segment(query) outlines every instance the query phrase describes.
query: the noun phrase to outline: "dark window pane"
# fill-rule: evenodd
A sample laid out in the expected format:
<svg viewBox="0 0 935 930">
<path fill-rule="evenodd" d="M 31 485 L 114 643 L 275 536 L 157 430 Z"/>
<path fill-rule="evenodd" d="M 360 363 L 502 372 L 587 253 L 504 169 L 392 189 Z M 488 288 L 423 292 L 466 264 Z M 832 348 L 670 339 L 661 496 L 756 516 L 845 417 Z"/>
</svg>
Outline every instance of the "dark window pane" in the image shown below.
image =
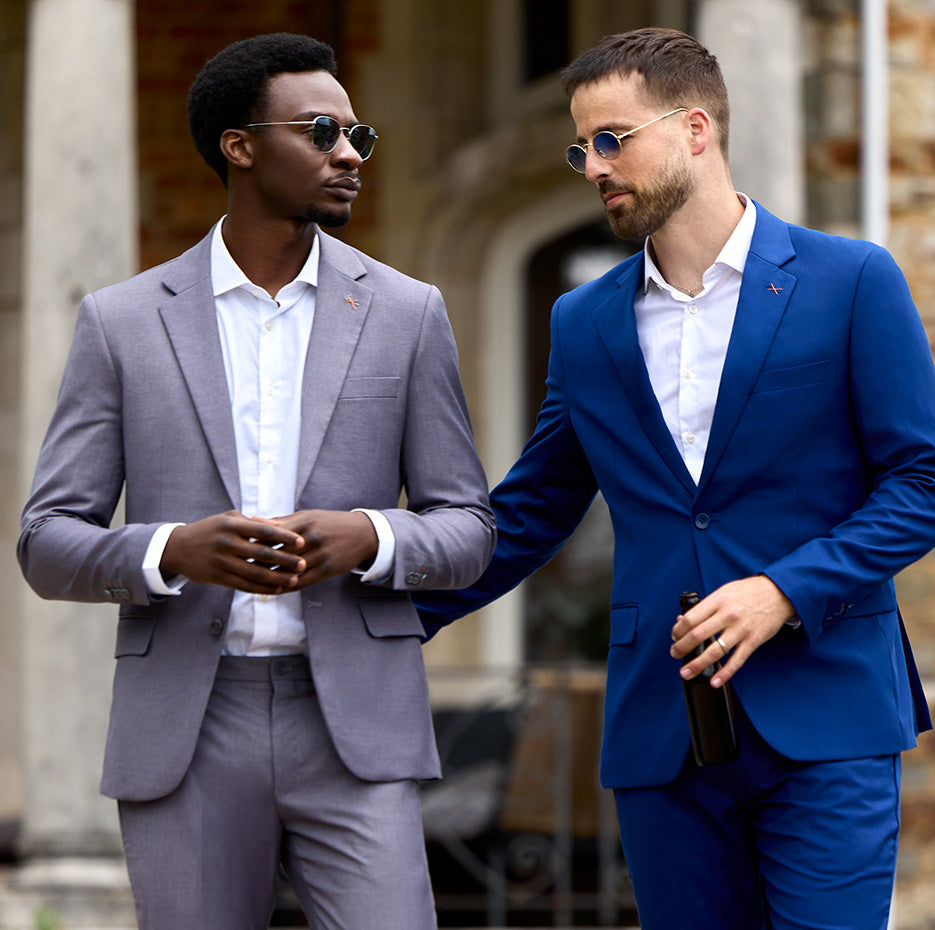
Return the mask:
<svg viewBox="0 0 935 930">
<path fill-rule="evenodd" d="M 569 62 L 569 0 L 523 0 L 523 80 L 527 83 L 563 68 Z"/>
</svg>

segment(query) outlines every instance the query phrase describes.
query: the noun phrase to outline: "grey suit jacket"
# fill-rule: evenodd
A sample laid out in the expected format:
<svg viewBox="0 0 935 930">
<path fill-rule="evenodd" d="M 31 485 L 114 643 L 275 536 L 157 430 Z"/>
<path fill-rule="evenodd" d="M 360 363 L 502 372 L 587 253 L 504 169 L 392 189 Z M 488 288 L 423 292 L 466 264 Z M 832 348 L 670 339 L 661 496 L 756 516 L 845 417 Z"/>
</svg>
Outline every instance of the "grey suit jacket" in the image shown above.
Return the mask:
<svg viewBox="0 0 935 930">
<path fill-rule="evenodd" d="M 235 440 L 210 279 L 210 236 L 177 259 L 84 298 L 54 417 L 39 457 L 32 493 L 24 511 L 18 553 L 25 577 L 44 598 L 119 603 L 114 691 L 101 790 L 110 797 L 141 801 L 165 796 L 178 785 L 190 764 L 222 647 L 232 591 L 223 587 L 188 583 L 179 597 L 151 597 L 142 574 L 142 559 L 156 526 L 166 522 L 187 522 L 240 506 Z M 396 536 L 395 574 L 384 586 L 366 585 L 350 574 L 304 589 L 303 604 L 313 676 L 327 724 L 341 758 L 356 775 L 369 781 L 439 776 L 421 650 L 422 627 L 407 593 L 415 588 L 467 586 L 480 574 L 492 553 L 494 526 L 458 374 L 456 349 L 438 289 L 413 280 L 323 233 L 316 310 L 304 375 L 297 509 L 370 507 L 384 512 Z M 111 529 L 112 516 L 125 485 L 126 523 Z M 400 508 L 400 491 L 405 490 L 408 510 Z"/>
</svg>

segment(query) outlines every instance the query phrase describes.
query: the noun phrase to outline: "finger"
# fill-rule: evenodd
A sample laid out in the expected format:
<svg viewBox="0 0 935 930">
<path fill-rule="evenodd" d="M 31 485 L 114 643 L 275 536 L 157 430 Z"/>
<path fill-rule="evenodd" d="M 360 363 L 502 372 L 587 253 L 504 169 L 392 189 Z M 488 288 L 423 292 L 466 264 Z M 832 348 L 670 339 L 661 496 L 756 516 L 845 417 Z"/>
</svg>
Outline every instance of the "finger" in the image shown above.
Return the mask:
<svg viewBox="0 0 935 930">
<path fill-rule="evenodd" d="M 255 546 L 245 561 L 251 564 L 256 564 L 272 571 L 282 571 L 295 574 L 299 574 L 305 570 L 307 566 L 305 559 L 298 555 L 287 551 L 282 542 L 268 546 L 264 545 Z"/>
<path fill-rule="evenodd" d="M 691 653 L 716 636 L 720 635 L 724 638 L 725 629 L 722 621 L 717 618 L 712 617 L 683 631 L 670 648 L 670 654 L 674 658 L 683 658 Z M 719 654 L 716 658 L 722 658 Z"/>
<path fill-rule="evenodd" d="M 255 560 L 228 555 L 216 559 L 215 568 L 219 577 L 211 580 L 215 583 L 225 584 L 252 593 L 274 593 L 294 587 L 298 576 L 297 572 L 276 567 L 271 567 Z"/>
<path fill-rule="evenodd" d="M 718 644 L 713 642 L 696 657 L 682 665 L 680 669 L 680 676 L 686 680 L 690 680 L 703 673 L 705 669 L 724 658 L 723 652 Z"/>
<path fill-rule="evenodd" d="M 719 688 L 726 684 L 737 672 L 745 663 L 751 651 L 736 649 L 731 655 L 729 660 L 722 665 L 721 669 L 717 670 L 711 680 L 712 687 Z"/>
</svg>

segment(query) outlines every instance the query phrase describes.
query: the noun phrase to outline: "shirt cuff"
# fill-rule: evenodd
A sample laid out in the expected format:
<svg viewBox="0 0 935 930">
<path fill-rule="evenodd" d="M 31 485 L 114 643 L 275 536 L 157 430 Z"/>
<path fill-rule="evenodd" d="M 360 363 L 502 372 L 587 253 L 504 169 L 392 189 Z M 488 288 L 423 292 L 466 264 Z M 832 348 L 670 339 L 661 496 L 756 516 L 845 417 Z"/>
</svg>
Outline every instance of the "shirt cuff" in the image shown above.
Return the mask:
<svg viewBox="0 0 935 930">
<path fill-rule="evenodd" d="M 159 526 L 154 533 L 144 556 L 142 569 L 149 593 L 153 595 L 172 596 L 180 594 L 188 579 L 183 575 L 178 575 L 167 581 L 163 577 L 159 567 L 162 556 L 169 536 L 176 527 L 184 525 L 180 523 L 167 523 Z"/>
<path fill-rule="evenodd" d="M 392 575 L 395 561 L 395 536 L 388 520 L 382 512 L 363 508 L 355 508 L 353 512 L 362 512 L 370 519 L 378 538 L 378 552 L 370 567 L 365 569 L 353 569 L 353 573 L 360 575 L 363 582 L 383 582 Z"/>
</svg>

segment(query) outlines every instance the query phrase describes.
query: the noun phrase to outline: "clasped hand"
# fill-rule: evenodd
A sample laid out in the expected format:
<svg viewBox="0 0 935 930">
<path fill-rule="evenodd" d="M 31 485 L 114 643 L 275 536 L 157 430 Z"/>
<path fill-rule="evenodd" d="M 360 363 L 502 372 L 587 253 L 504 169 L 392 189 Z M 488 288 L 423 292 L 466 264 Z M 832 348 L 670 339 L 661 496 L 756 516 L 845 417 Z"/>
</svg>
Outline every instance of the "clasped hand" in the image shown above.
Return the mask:
<svg viewBox="0 0 935 930">
<path fill-rule="evenodd" d="M 347 572 L 376 555 L 379 542 L 370 519 L 362 512 L 307 510 L 276 518 L 247 517 L 236 511 L 230 511 L 177 527 L 170 534 L 159 566 L 164 577 L 183 575 L 192 581 L 229 587 L 249 593 L 275 595 L 298 589 Z"/>
<path fill-rule="evenodd" d="M 724 584 L 679 617 L 672 631 L 673 644 L 670 651 L 673 658 L 681 659 L 710 639 L 710 645 L 696 658 L 682 666 L 680 673 L 684 679 L 694 678 L 715 662 L 722 661 L 723 665 L 710 680 L 713 687 L 720 687 L 733 677 L 755 650 L 778 633 L 795 612 L 791 603 L 779 588 L 764 574 Z"/>
</svg>

